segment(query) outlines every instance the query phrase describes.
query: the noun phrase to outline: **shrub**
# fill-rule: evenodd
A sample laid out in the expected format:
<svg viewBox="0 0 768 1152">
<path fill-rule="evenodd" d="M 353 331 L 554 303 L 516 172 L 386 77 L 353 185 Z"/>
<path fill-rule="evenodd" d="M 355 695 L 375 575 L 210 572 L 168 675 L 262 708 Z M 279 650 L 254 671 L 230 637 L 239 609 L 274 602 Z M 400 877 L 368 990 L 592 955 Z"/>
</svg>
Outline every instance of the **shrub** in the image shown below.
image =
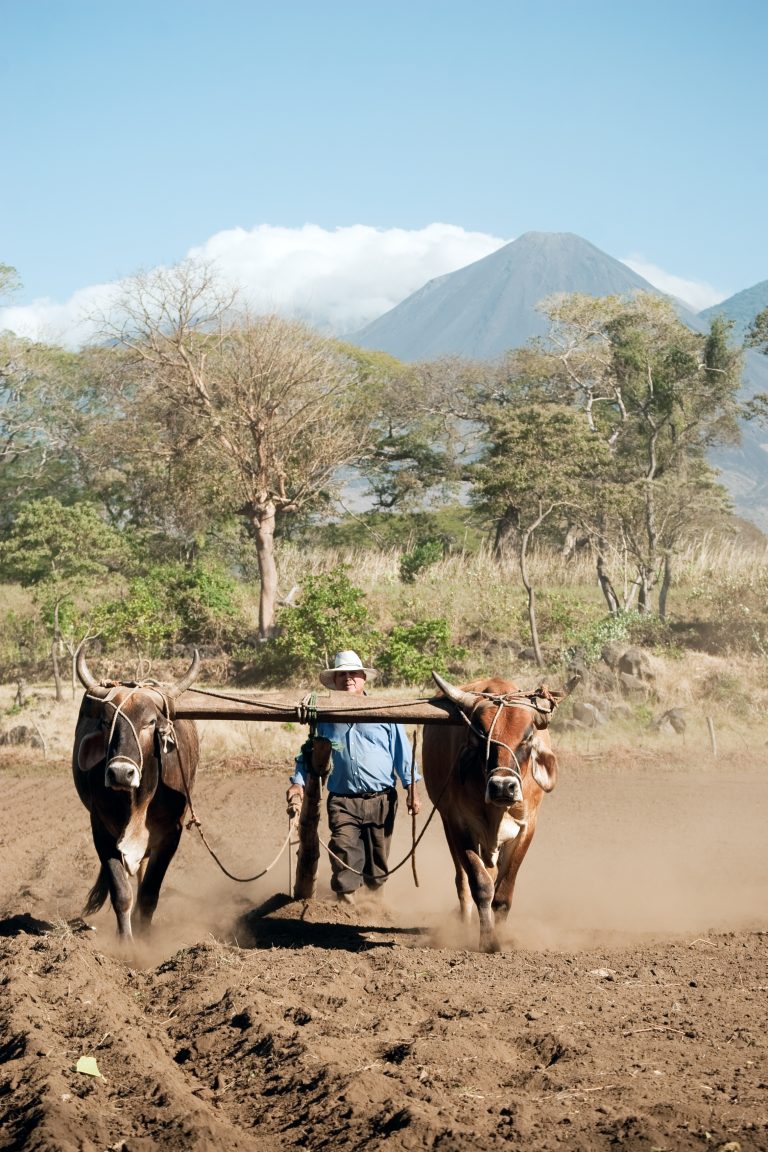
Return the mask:
<svg viewBox="0 0 768 1152">
<path fill-rule="evenodd" d="M 395 627 L 389 634 L 384 647 L 376 658 L 386 683 L 409 685 L 423 685 L 428 683 L 432 670 L 446 672 L 448 664 L 465 659 L 466 650 L 451 643 L 448 622 L 444 619 L 429 619 L 420 623 Z"/>
<path fill-rule="evenodd" d="M 709 572 L 707 578 L 691 589 L 690 600 L 705 620 L 708 646 L 714 652 L 765 655 L 768 647 L 768 567 L 755 572 L 735 573 Z"/>
<path fill-rule="evenodd" d="M 287 672 L 311 672 L 330 665 L 334 653 L 342 649 L 353 649 L 364 659 L 376 643 L 377 635 L 373 628 L 370 614 L 365 604 L 363 591 L 352 584 L 343 565 L 328 573 L 307 577 L 303 583 L 298 604 L 293 607 L 282 607 L 277 619 L 278 637 L 269 647 Z"/>
<path fill-rule="evenodd" d="M 444 546 L 442 542 L 434 539 L 430 539 L 417 544 L 413 549 L 402 556 L 399 567 L 400 580 L 405 583 L 413 583 L 417 575 L 425 569 L 436 563 L 444 557 Z"/>
<path fill-rule="evenodd" d="M 166 655 L 175 644 L 219 644 L 235 635 L 244 625 L 237 605 L 237 587 L 234 581 L 222 572 L 199 565 L 189 568 L 179 564 L 169 564 L 157 567 L 130 581 L 125 594 L 98 607 L 92 616 L 92 629 L 100 634 L 107 648 L 129 647 L 140 654 L 154 657 Z"/>
<path fill-rule="evenodd" d="M 655 614 L 630 611 L 613 615 L 607 615 L 584 624 L 570 633 L 568 646 L 562 652 L 562 660 L 568 664 L 578 653 L 588 665 L 597 663 L 605 646 L 612 643 L 623 643 L 639 645 L 643 647 L 656 647 L 669 641 L 669 629 L 666 623 Z"/>
</svg>

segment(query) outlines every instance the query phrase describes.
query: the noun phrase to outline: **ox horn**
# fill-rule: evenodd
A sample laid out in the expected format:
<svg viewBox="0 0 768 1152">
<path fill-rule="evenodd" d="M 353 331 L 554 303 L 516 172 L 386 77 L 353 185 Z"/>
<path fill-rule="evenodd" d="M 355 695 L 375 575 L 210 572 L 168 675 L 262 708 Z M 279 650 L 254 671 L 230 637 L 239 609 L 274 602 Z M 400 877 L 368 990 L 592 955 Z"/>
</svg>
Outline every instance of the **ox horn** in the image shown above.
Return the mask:
<svg viewBox="0 0 768 1152">
<path fill-rule="evenodd" d="M 98 682 L 90 671 L 86 662 L 84 652 L 84 648 L 85 640 L 77 648 L 75 665 L 77 675 L 81 683 L 88 693 L 92 696 L 100 698 L 104 698 L 109 694 L 109 689 Z"/>
<path fill-rule="evenodd" d="M 476 694 L 468 692 L 454 686 L 445 680 L 433 670 L 432 677 L 438 687 L 450 701 L 462 708 L 469 709 L 473 709 L 477 701 Z"/>
<path fill-rule="evenodd" d="M 181 680 L 174 683 L 170 691 L 170 695 L 175 698 L 188 689 L 197 677 L 200 669 L 200 659 L 198 650 L 194 649 L 192 662 L 188 670 Z"/>
<path fill-rule="evenodd" d="M 576 673 L 567 683 L 562 691 L 550 691 L 545 685 L 541 685 L 532 695 L 531 701 L 536 710 L 536 714 L 534 718 L 534 723 L 537 728 L 543 728 L 547 727 L 555 708 L 574 691 L 582 679 L 581 673 Z"/>
</svg>

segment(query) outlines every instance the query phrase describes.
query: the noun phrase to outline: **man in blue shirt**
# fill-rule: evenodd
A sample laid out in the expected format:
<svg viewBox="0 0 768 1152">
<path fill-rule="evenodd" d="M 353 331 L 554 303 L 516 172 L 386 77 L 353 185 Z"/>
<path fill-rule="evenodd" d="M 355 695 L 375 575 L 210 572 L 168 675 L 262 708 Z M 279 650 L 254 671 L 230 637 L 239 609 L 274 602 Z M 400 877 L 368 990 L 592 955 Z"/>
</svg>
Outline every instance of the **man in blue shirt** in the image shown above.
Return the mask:
<svg viewBox="0 0 768 1152">
<path fill-rule="evenodd" d="M 319 722 L 315 734 L 330 743 L 331 769 L 327 780 L 332 878 L 331 886 L 339 902 L 354 903 L 354 892 L 363 884 L 372 892 L 384 885 L 398 799 L 396 785 L 398 778 L 406 790 L 408 811 L 417 815 L 422 804 L 415 783 L 421 778 L 412 762 L 413 754 L 403 725 L 393 723 L 339 723 Z M 365 668 L 355 652 L 347 649 L 336 654 L 333 668 L 322 670 L 319 677 L 325 687 L 355 694 L 364 694 L 366 681 L 374 679 L 377 674 L 373 668 Z M 300 752 L 287 794 L 289 812 L 300 810 L 308 769 Z"/>
</svg>

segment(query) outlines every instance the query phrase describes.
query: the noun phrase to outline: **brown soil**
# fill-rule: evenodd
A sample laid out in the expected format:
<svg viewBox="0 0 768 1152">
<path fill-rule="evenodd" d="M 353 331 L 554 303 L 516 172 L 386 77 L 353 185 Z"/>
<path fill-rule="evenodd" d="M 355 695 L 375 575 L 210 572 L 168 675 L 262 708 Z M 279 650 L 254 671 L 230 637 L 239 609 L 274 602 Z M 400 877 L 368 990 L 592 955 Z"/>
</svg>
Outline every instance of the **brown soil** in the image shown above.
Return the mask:
<svg viewBox="0 0 768 1152">
<path fill-rule="evenodd" d="M 128 958 L 118 952 L 111 909 L 102 910 L 88 926 L 76 919 L 97 870 L 88 823 L 63 760 L 39 766 L 28 753 L 4 752 L 0 822 L 0 1149 L 36 1150 L 254 1149 L 263 1152 L 296 1149 L 525 1149 L 768 1150 L 767 889 L 768 751 L 731 747 L 722 761 L 671 736 L 640 747 L 595 752 L 561 738 L 559 787 L 544 803 L 537 838 L 523 868 L 501 955 L 476 952 L 476 928 L 463 936 L 454 915 L 453 878 L 439 823 L 434 819 L 417 851 L 418 888 L 409 863 L 390 878 L 383 901 L 340 908 L 330 901 L 327 860 L 321 863 L 317 900 L 307 905 L 290 902 L 287 854 L 257 883 L 236 885 L 221 874 L 194 831 L 186 833 L 164 889 L 151 941 Z M 206 835 L 230 870 L 247 876 L 274 860 L 286 835 L 284 766 L 245 761 L 202 764 L 196 799 Z M 410 822 L 401 808 L 392 863 L 399 861 L 410 843 Z M 81 1056 L 95 1057 L 99 1078 L 74 1070 Z"/>
</svg>

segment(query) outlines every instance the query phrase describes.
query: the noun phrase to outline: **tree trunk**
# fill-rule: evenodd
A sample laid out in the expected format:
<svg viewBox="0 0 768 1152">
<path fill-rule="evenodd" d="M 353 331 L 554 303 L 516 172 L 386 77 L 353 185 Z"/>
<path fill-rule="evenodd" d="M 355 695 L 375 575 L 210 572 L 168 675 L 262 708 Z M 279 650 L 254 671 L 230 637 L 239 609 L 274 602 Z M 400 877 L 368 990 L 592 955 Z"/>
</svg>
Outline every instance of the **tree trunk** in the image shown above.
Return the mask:
<svg viewBox="0 0 768 1152">
<path fill-rule="evenodd" d="M 668 596 L 671 587 L 673 575 L 672 570 L 672 563 L 670 555 L 666 554 L 664 558 L 662 579 L 659 591 L 658 608 L 659 619 L 666 620 L 666 608 Z"/>
<path fill-rule="evenodd" d="M 650 590 L 646 572 L 642 570 L 639 575 L 638 610 L 639 614 L 647 614 L 650 610 Z"/>
<path fill-rule="evenodd" d="M 504 560 L 511 550 L 519 531 L 519 509 L 511 504 L 497 522 L 494 541 L 494 557 L 498 560 Z"/>
<path fill-rule="evenodd" d="M 535 590 L 529 580 L 527 568 L 527 548 L 531 532 L 524 532 L 520 538 L 519 559 L 522 580 L 528 596 L 528 615 L 531 634 L 531 640 L 537 665 L 540 669 L 543 665 L 543 659 L 539 642 L 537 623 Z"/>
<path fill-rule="evenodd" d="M 20 709 L 26 708 L 27 702 L 27 685 L 26 680 L 21 676 L 17 681 L 17 691 L 14 701 L 14 705 Z"/>
<path fill-rule="evenodd" d="M 268 500 L 250 510 L 249 518 L 256 545 L 261 587 L 259 605 L 259 637 L 263 640 L 269 639 L 274 631 L 274 622 L 278 583 L 274 549 L 274 539 L 276 512 L 274 501 Z"/>
<path fill-rule="evenodd" d="M 598 550 L 597 557 L 597 570 L 598 580 L 609 610 L 610 614 L 616 617 L 619 613 L 619 601 L 607 571 L 606 562 L 601 550 Z"/>
<path fill-rule="evenodd" d="M 55 689 L 55 698 L 57 702 L 63 702 L 63 694 L 61 676 L 59 664 L 59 651 L 61 639 L 59 620 L 59 605 L 57 602 L 54 607 L 54 632 L 51 651 Z"/>
</svg>

